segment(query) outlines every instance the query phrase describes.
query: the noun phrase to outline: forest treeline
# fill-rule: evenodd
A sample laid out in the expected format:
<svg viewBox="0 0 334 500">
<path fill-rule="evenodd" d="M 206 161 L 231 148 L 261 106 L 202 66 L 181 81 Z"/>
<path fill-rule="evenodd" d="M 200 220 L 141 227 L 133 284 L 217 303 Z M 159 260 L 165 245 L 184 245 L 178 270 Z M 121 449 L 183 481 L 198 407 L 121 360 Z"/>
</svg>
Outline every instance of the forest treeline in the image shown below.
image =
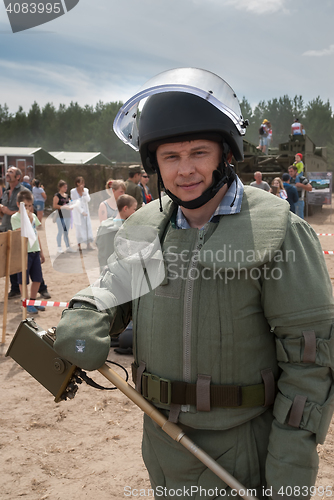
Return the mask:
<svg viewBox="0 0 334 500">
<path fill-rule="evenodd" d="M 114 119 L 122 103 L 118 102 L 104 103 L 100 101 L 94 106 L 87 106 L 82 107 L 77 103 L 72 102 L 67 106 L 61 104 L 57 109 L 51 102 L 42 107 L 35 101 L 27 113 L 20 107 L 16 113 L 10 113 L 6 105 L 0 105 L 0 146 L 31 147 L 41 147 L 48 151 L 100 151 L 113 161 L 139 161 L 139 155 L 121 142 L 116 136 L 112 129 Z M 288 141 L 292 122 L 296 116 L 303 124 L 307 134 L 317 146 L 327 146 L 329 158 L 329 167 L 334 170 L 334 119 L 331 106 L 329 101 L 325 102 L 318 97 L 305 104 L 301 96 L 290 97 L 286 94 L 282 97 L 260 102 L 253 110 L 245 96 L 241 102 L 241 107 L 244 118 L 248 118 L 250 123 L 245 137 L 250 143 L 258 144 L 258 128 L 265 117 L 271 122 L 273 131 L 273 139 L 272 146 L 277 147 L 279 143 Z"/>
<path fill-rule="evenodd" d="M 140 162 L 139 154 L 121 142 L 113 131 L 113 122 L 123 102 L 97 103 L 95 107 L 86 105 L 82 107 L 77 103 L 72 102 L 67 107 L 63 104 L 59 105 L 58 109 L 51 103 L 47 103 L 44 107 L 40 107 L 35 101 L 27 113 L 20 106 L 17 112 L 13 114 L 9 113 L 7 105 L 0 106 L 0 146 L 31 147 L 41 147 L 48 151 L 69 151 L 82 152 L 87 151 L 101 152 L 112 161 Z"/>
</svg>

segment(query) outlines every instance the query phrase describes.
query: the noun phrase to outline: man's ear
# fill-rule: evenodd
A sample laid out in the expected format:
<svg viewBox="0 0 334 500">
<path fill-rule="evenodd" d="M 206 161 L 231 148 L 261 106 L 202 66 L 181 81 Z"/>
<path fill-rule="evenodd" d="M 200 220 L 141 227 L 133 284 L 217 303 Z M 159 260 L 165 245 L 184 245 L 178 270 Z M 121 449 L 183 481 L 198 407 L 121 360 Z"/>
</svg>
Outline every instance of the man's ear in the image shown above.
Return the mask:
<svg viewBox="0 0 334 500">
<path fill-rule="evenodd" d="M 228 163 L 231 163 L 232 158 L 233 154 L 231 150 L 230 150 L 227 155 L 227 159 Z"/>
</svg>

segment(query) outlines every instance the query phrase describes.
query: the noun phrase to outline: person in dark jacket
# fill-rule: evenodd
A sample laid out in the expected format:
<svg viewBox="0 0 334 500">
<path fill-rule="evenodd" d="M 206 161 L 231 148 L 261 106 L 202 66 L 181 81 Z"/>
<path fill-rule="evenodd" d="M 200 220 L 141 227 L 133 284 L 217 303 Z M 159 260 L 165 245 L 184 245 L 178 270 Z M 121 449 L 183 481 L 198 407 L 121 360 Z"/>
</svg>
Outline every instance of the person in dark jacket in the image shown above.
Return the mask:
<svg viewBox="0 0 334 500">
<path fill-rule="evenodd" d="M 142 169 L 140 165 L 132 165 L 128 167 L 129 171 L 129 175 L 127 180 L 125 181 L 126 189 L 126 194 L 134 197 L 137 201 L 137 210 L 143 206 L 143 199 L 142 190 L 139 184 L 141 177 L 141 173 Z"/>
<path fill-rule="evenodd" d="M 296 187 L 290 184 L 290 176 L 288 173 L 284 173 L 282 177 L 283 183 L 284 188 L 287 194 L 287 201 L 288 201 L 290 205 L 290 209 L 294 214 L 295 212 L 295 205 L 298 201 L 299 197 L 298 194 Z"/>
</svg>

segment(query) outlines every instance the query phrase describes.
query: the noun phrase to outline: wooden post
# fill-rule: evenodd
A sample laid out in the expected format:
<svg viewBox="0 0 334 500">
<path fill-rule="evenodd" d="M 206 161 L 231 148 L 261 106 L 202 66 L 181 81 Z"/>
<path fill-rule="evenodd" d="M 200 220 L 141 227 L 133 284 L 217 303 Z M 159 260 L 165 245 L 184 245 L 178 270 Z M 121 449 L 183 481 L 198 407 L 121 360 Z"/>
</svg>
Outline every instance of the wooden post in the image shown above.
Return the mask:
<svg viewBox="0 0 334 500">
<path fill-rule="evenodd" d="M 83 255 L 83 251 L 81 247 L 81 245 L 82 244 L 78 243 L 78 247 L 80 256 L 81 263 L 84 275 L 85 273 L 87 274 L 85 267 L 84 259 Z"/>
<path fill-rule="evenodd" d="M 203 450 L 197 446 L 194 442 L 187 437 L 182 429 L 168 420 L 163 414 L 132 387 L 128 383 L 105 363 L 98 371 L 103 375 L 140 408 L 170 436 L 174 440 L 180 443 L 191 453 L 195 456 L 229 486 L 237 491 L 239 495 L 246 500 L 257 500 L 256 497 L 250 494 L 250 489 L 246 488 L 222 467 Z"/>
<path fill-rule="evenodd" d="M 2 343 L 5 343 L 5 339 L 7 322 L 8 297 L 9 279 L 10 274 L 11 254 L 12 231 L 8 230 L 10 231 L 7 231 L 7 243 L 6 260 L 5 281 L 4 304 L 3 316 L 2 339 Z"/>
<path fill-rule="evenodd" d="M 26 278 L 27 262 L 27 253 L 28 245 L 27 247 L 28 239 L 25 237 L 21 237 L 21 253 L 22 275 L 22 301 L 25 301 L 27 298 L 27 282 Z M 22 318 L 24 321 L 27 317 L 27 309 L 26 307 L 22 307 Z"/>
</svg>

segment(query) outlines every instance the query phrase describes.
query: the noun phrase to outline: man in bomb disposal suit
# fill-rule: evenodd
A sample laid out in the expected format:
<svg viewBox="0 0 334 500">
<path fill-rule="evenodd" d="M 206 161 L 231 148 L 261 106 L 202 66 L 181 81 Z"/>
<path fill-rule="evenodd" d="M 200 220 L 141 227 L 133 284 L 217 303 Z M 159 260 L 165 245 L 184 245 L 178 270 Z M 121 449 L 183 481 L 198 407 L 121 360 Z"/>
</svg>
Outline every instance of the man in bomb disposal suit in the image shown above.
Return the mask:
<svg viewBox="0 0 334 500">
<path fill-rule="evenodd" d="M 248 488 L 257 488 L 257 494 L 262 497 L 265 490 L 274 499 L 311 497 L 310 487 L 315 483 L 318 466 L 317 444 L 324 442 L 333 411 L 333 307 L 332 290 L 321 248 L 315 233 L 309 225 L 289 211 L 289 204 L 265 192 L 242 185 L 230 163 L 233 155 L 236 161 L 243 160 L 243 137 L 246 128 L 235 93 L 222 78 L 204 70 L 181 68 L 163 73 L 149 81 L 143 89 L 123 106 L 115 120 L 114 129 L 122 140 L 140 151 L 143 166 L 148 174 L 156 173 L 168 196 L 146 205 L 128 219 L 119 232 L 124 242 L 133 229 L 152 227 L 159 236 L 166 275 L 158 286 L 147 288 L 145 294 L 135 293 L 132 299 L 118 299 L 117 270 L 122 258 L 117 248 L 98 284 L 81 291 L 72 299 L 57 328 L 56 350 L 76 365 L 91 370 L 101 367 L 108 354 L 111 336 L 123 330 L 132 317 L 134 329 L 134 379 L 138 390 L 185 430 L 186 434 Z M 178 488 L 182 498 L 200 498 L 210 490 L 210 498 L 224 498 L 235 495 L 227 485 L 145 416 L 143 440 L 143 457 L 156 493 L 164 488 L 164 498 L 171 498 Z M 140 100 L 147 97 L 137 125 L 137 108 Z"/>
</svg>

